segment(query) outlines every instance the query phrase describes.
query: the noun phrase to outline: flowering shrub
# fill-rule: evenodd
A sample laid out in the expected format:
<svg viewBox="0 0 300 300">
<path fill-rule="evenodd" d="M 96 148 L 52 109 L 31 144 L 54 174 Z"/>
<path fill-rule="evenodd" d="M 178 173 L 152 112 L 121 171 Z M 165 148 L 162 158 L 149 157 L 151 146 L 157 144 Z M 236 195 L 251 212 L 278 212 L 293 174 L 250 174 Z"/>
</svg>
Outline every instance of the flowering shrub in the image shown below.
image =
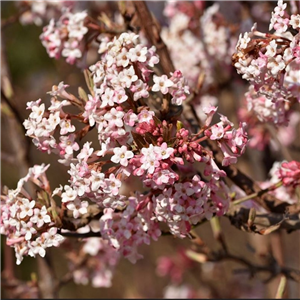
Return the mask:
<svg viewBox="0 0 300 300">
<path fill-rule="evenodd" d="M 61 81 L 48 92 L 47 100 L 27 101 L 28 118 L 23 122 L 25 133 L 40 152 L 56 155 L 58 162 L 63 165 L 69 177 L 68 182 L 53 189 L 45 173 L 51 165 L 35 165 L 29 169 L 28 174 L 19 180 L 15 190 L 4 188 L 1 197 L 1 234 L 6 235 L 6 244 L 14 248 L 18 265 L 25 256 L 45 256 L 49 247 L 65 247 L 72 279 L 78 284 L 90 284 L 94 287 L 110 287 L 118 261 L 123 257 L 134 263 L 143 257 L 139 246 L 163 239 L 162 235 L 169 235 L 179 239 L 191 239 L 198 248 L 179 252 L 179 264 L 174 258 L 162 257 L 157 264 L 160 276 L 170 275 L 171 283 L 166 290 L 165 297 L 172 296 L 198 297 L 199 292 L 188 285 L 181 285 L 184 273 L 192 270 L 195 262 L 217 261 L 227 258 L 243 262 L 255 273 L 261 269 L 229 253 L 220 233 L 219 217 L 228 216 L 235 226 L 246 231 L 264 235 L 282 227 L 291 231 L 297 229 L 289 221 L 293 214 L 299 213 L 296 206 L 300 174 L 300 163 L 294 159 L 284 162 L 271 170 L 272 179 L 256 183 L 237 168 L 239 160 L 249 146 L 263 150 L 275 140 L 274 133 L 287 126 L 296 134 L 293 126 L 289 123 L 293 115 L 298 116 L 300 48 L 299 38 L 300 18 L 295 4 L 291 13 L 287 12 L 287 4 L 279 0 L 272 13 L 269 30 L 274 33 L 264 33 L 257 30 L 257 26 L 239 36 L 223 15 L 218 2 L 206 8 L 204 2 L 167 2 L 164 12 L 170 23 L 160 30 L 143 2 L 121 3 L 111 19 L 104 13 L 97 20 L 89 15 L 88 9 L 79 9 L 74 1 L 48 2 L 22 2 L 26 9 L 21 18 L 22 23 L 49 24 L 44 26 L 40 39 L 50 58 L 63 59 L 69 64 L 76 64 L 86 81 L 86 87 L 73 86 Z M 232 121 L 224 113 L 217 113 L 220 105 L 216 91 L 219 87 L 218 72 L 222 68 L 227 80 L 235 71 L 250 83 L 239 111 L 239 121 Z M 207 249 L 194 230 L 208 220 L 212 225 L 214 237 L 221 242 L 224 252 L 216 253 Z M 256 218 L 260 213 L 285 215 L 279 220 L 262 227 Z M 131 181 L 139 182 L 140 190 L 125 189 Z M 81 244 L 73 248 L 67 240 L 81 237 Z M 292 279 L 288 269 L 278 266 L 278 273 Z M 93 50 L 97 52 L 97 60 L 92 62 L 88 57 Z M 266 271 L 275 276 L 271 266 L 266 266 Z M 69 91 L 78 88 L 78 96 Z M 276 126 L 268 132 L 267 124 Z"/>
</svg>

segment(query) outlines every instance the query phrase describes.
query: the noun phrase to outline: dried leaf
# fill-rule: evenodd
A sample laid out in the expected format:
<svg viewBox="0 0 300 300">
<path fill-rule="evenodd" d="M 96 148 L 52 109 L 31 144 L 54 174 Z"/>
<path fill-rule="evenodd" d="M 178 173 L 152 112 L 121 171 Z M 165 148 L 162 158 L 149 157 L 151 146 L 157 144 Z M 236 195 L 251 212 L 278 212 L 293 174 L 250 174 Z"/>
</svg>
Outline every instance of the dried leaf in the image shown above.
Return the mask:
<svg viewBox="0 0 300 300">
<path fill-rule="evenodd" d="M 94 96 L 94 81 L 92 79 L 91 72 L 87 69 L 84 70 L 84 75 L 86 83 L 87 86 L 92 96 L 93 94 Z"/>
<path fill-rule="evenodd" d="M 132 136 L 134 140 L 134 141 L 139 149 L 144 148 L 148 148 L 149 145 L 142 136 L 134 132 L 131 132 Z"/>
<path fill-rule="evenodd" d="M 147 142 L 152 144 L 155 145 L 157 144 L 157 137 L 154 136 L 148 132 L 146 132 L 145 135 L 145 139 Z"/>
<path fill-rule="evenodd" d="M 83 100 L 85 101 L 83 102 L 87 102 L 88 101 L 88 97 L 86 93 L 83 88 L 79 87 L 78 90 L 79 97 Z"/>
<path fill-rule="evenodd" d="M 160 125 L 162 123 L 160 119 L 159 119 L 155 116 L 153 116 L 153 119 L 156 126 Z"/>
</svg>

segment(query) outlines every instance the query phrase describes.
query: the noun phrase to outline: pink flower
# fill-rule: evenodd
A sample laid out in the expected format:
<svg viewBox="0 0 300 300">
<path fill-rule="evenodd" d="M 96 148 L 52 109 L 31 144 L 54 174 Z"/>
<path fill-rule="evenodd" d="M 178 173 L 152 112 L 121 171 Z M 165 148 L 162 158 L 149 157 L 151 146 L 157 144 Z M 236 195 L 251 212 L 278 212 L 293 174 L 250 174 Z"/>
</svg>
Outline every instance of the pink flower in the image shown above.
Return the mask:
<svg viewBox="0 0 300 300">
<path fill-rule="evenodd" d="M 284 185 L 287 186 L 291 185 L 291 186 L 295 187 L 298 185 L 300 185 L 300 162 L 294 161 L 290 161 L 292 162 L 286 162 L 282 163 L 281 167 L 279 170 L 279 174 L 278 178 L 282 180 Z"/>
<path fill-rule="evenodd" d="M 211 127 L 211 132 L 210 139 L 213 140 L 221 139 L 224 135 L 224 127 L 217 124 L 216 124 Z"/>
<path fill-rule="evenodd" d="M 139 123 L 145 122 L 149 123 L 153 118 L 153 116 L 156 114 L 152 111 L 151 111 L 143 109 L 138 115 L 138 119 Z"/>
<path fill-rule="evenodd" d="M 108 121 L 110 127 L 114 127 L 114 126 L 118 127 L 122 127 L 123 125 L 123 121 L 122 119 L 124 115 L 124 112 L 117 110 L 115 109 L 117 108 L 113 108 L 103 116 L 106 121 Z"/>
<path fill-rule="evenodd" d="M 174 149 L 170 147 L 169 148 L 166 142 L 165 142 L 159 147 L 155 147 L 155 151 L 159 156 L 160 157 L 162 158 L 160 159 L 166 159 L 170 157 L 174 151 Z"/>
</svg>

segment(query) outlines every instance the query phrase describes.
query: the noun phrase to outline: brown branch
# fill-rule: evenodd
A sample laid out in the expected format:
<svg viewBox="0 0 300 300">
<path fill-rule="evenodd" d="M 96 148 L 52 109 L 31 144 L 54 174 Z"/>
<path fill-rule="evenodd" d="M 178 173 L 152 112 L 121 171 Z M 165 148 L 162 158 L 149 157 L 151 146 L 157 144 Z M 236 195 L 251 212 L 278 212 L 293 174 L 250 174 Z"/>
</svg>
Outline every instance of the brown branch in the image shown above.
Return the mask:
<svg viewBox="0 0 300 300">
<path fill-rule="evenodd" d="M 160 58 L 160 63 L 165 74 L 169 75 L 170 73 L 175 71 L 175 69 L 167 48 L 165 44 L 160 35 L 160 28 L 158 22 L 155 20 L 144 1 L 133 1 L 134 6 L 135 6 L 138 17 L 139 18 L 141 27 L 144 29 L 147 38 L 156 48 L 158 54 Z"/>
<path fill-rule="evenodd" d="M 93 231 L 85 233 L 71 232 L 64 232 L 58 231 L 58 233 L 65 237 L 77 238 L 79 239 L 92 237 L 96 237 L 100 238 L 101 237 L 101 233 L 99 232 L 91 232 Z"/>
<path fill-rule="evenodd" d="M 266 213 L 259 213 L 257 212 L 253 221 L 252 222 L 252 226 L 259 228 L 266 228 L 280 223 L 280 228 L 287 230 L 288 233 L 300 229 L 300 214 L 291 214 L 287 216 L 283 214 L 270 212 Z M 250 209 L 242 207 L 232 207 L 226 215 L 230 220 L 232 225 L 239 229 L 244 231 L 253 232 L 253 229 L 249 228 L 248 222 Z"/>
<path fill-rule="evenodd" d="M 279 230 L 270 234 L 270 238 L 271 248 L 272 254 L 280 266 L 284 266 L 285 264 L 285 260 L 284 249 L 283 244 L 284 246 L 283 239 L 283 232 Z M 280 276 L 276 277 L 276 282 L 274 282 L 274 285 L 279 287 L 284 277 Z M 287 300 L 289 292 L 289 291 L 288 287 L 285 287 L 282 291 L 282 293 Z"/>
<path fill-rule="evenodd" d="M 250 276 L 252 277 L 258 273 L 265 272 L 270 273 L 269 278 L 265 282 L 265 284 L 280 274 L 284 275 L 289 279 L 293 280 L 300 283 L 300 271 L 296 269 L 284 267 L 281 267 L 273 257 L 269 257 L 269 264 L 265 265 L 257 265 L 246 259 L 240 256 L 235 255 L 222 251 L 218 252 L 212 252 L 211 257 L 208 257 L 208 261 L 214 262 L 218 262 L 226 260 L 231 260 L 237 262 L 246 266 L 246 270 L 235 270 L 238 272 L 246 272 L 244 271 L 250 272 Z"/>
<path fill-rule="evenodd" d="M 230 253 L 227 246 L 222 246 L 222 249 L 215 251 L 210 249 L 196 233 L 192 232 L 193 237 L 192 241 L 197 250 L 195 251 L 191 250 L 187 250 L 186 255 L 191 259 L 196 261 L 200 263 L 211 262 L 221 262 L 225 260 L 229 260 L 237 262 L 244 265 L 247 269 L 241 269 L 235 271 L 238 272 L 249 272 L 251 277 L 252 277 L 258 273 L 264 272 L 269 273 L 269 278 L 264 282 L 268 282 L 273 279 L 277 276 L 281 274 L 287 278 L 295 281 L 300 282 L 300 270 L 284 267 L 279 264 L 275 258 L 271 254 L 267 258 L 267 265 L 258 265 L 247 259 L 241 256 L 235 255 Z M 225 240 L 222 241 L 225 242 Z"/>
</svg>

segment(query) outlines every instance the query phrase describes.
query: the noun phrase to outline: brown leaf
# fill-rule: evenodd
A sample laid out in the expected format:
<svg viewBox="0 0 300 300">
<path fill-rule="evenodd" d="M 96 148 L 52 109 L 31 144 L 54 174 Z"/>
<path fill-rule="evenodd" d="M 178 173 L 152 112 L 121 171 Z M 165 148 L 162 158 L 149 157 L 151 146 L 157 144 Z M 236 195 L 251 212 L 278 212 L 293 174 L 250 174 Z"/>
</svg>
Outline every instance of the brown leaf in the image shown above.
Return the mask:
<svg viewBox="0 0 300 300">
<path fill-rule="evenodd" d="M 155 145 L 157 144 L 157 137 L 154 136 L 148 132 L 146 133 L 145 134 L 145 139 L 147 142 L 152 144 Z"/>
<path fill-rule="evenodd" d="M 134 140 L 134 141 L 139 149 L 144 148 L 148 148 L 149 145 L 147 141 L 145 141 L 145 139 L 140 135 L 134 132 L 131 132 L 132 136 Z"/>
</svg>

